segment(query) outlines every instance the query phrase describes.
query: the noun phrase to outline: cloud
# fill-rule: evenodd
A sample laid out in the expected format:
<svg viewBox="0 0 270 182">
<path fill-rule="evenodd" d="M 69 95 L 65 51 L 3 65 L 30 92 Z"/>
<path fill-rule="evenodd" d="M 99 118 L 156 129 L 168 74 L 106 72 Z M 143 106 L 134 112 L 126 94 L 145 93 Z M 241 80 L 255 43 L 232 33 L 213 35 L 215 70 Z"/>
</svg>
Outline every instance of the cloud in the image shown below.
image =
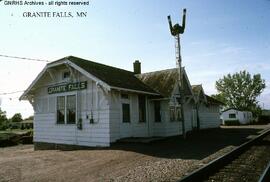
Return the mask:
<svg viewBox="0 0 270 182">
<path fill-rule="evenodd" d="M 226 47 L 225 47 L 219 51 L 221 52 L 219 53 L 226 54 L 236 54 L 243 53 L 241 52 L 248 50 L 242 47 L 228 46 Z"/>
<path fill-rule="evenodd" d="M 258 98 L 260 106 L 265 109 L 270 109 L 270 89 L 267 89 L 269 90 L 261 94 L 262 95 Z"/>
</svg>

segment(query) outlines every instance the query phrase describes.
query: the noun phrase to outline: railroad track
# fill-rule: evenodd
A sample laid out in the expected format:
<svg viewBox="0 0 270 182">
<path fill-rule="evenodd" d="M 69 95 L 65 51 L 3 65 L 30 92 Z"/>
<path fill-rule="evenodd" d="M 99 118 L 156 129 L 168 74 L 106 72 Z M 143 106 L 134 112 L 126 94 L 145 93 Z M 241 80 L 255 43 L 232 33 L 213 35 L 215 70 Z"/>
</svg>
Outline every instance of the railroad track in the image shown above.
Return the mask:
<svg viewBox="0 0 270 182">
<path fill-rule="evenodd" d="M 178 182 L 202 182 L 200 181 L 209 182 L 217 182 L 221 181 L 226 182 L 251 182 L 255 181 L 266 182 L 270 182 L 270 128 L 255 138 L 243 144 L 236 148 L 232 151 L 209 163 L 203 167 L 193 172 L 187 176 L 179 180 Z"/>
</svg>

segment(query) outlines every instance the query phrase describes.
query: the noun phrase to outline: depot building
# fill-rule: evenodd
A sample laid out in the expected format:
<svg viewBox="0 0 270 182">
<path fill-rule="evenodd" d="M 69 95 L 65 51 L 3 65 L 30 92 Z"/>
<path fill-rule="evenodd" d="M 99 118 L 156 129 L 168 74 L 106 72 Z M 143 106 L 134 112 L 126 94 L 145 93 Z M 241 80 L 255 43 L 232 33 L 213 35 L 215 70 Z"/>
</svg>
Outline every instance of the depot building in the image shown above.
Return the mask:
<svg viewBox="0 0 270 182">
<path fill-rule="evenodd" d="M 180 105 L 179 83 L 178 79 L 179 73 L 177 68 L 163 70 L 147 73 L 141 73 L 141 64 L 138 60 L 134 62 L 134 71 L 129 71 L 95 62 L 76 57 L 70 56 L 47 64 L 19 99 L 24 100 L 28 100 L 32 105 L 34 109 L 34 143 L 36 149 L 43 148 L 54 148 L 61 145 L 76 146 L 99 146 L 106 147 L 120 139 L 131 137 L 164 137 L 183 134 L 183 132 L 187 132 L 199 129 L 219 127 L 220 123 L 219 108 L 222 103 L 206 95 L 201 85 L 191 85 L 184 69 L 183 74 L 183 85 L 184 94 L 183 96 L 184 104 Z M 184 118 L 181 118 L 181 107 L 183 107 L 184 113 Z"/>
</svg>

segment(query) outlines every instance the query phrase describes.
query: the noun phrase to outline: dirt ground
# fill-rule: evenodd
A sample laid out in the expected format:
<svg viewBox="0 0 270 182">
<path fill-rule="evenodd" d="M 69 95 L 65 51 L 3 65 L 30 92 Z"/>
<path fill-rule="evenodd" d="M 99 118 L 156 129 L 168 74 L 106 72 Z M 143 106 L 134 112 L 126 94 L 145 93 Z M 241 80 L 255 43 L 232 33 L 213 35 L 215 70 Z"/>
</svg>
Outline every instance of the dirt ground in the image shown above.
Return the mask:
<svg viewBox="0 0 270 182">
<path fill-rule="evenodd" d="M 112 147 L 103 149 L 64 151 L 55 150 L 33 151 L 33 145 L 21 145 L 12 147 L 0 148 L 0 181 L 95 181 L 174 181 L 181 178 L 188 173 L 231 150 L 235 147 L 248 140 L 251 136 L 258 135 L 264 128 L 270 128 L 270 125 L 262 125 L 260 126 L 228 127 L 222 127 L 218 129 L 201 130 L 200 132 L 190 133 L 185 140 L 178 136 L 168 138 L 164 140 L 152 142 L 147 144 L 133 143 L 115 143 Z"/>
</svg>

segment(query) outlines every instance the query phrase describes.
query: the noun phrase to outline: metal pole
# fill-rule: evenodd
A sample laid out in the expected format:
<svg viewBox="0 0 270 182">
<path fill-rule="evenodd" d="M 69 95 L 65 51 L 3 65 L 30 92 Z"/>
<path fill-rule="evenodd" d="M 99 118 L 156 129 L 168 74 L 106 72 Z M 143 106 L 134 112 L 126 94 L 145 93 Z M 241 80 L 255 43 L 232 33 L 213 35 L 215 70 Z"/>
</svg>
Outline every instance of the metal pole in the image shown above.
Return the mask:
<svg viewBox="0 0 270 182">
<path fill-rule="evenodd" d="M 180 107 L 181 112 L 182 124 L 182 133 L 184 138 L 186 138 L 185 126 L 184 111 L 184 105 L 185 101 L 184 94 L 183 73 L 184 70 L 182 66 L 181 50 L 180 43 L 180 34 L 182 34 L 184 33 L 185 25 L 186 13 L 186 9 L 183 9 L 183 15 L 182 26 L 181 26 L 178 24 L 172 25 L 172 22 L 169 14 L 168 18 L 167 16 L 171 34 L 172 35 L 173 35 L 175 39 L 175 47 L 176 53 L 175 51 L 176 57 L 176 68 L 178 68 L 178 78 L 180 97 L 180 103 L 181 109 Z"/>
<path fill-rule="evenodd" d="M 179 86 L 180 98 L 180 102 L 181 108 L 180 106 L 181 111 L 182 125 L 182 132 L 183 138 L 186 138 L 185 126 L 184 109 L 185 98 L 184 97 L 184 92 L 183 75 L 182 61 L 181 54 L 180 36 L 180 34 L 179 34 L 175 36 L 176 40 L 176 63 L 178 67 L 178 80 Z"/>
</svg>

